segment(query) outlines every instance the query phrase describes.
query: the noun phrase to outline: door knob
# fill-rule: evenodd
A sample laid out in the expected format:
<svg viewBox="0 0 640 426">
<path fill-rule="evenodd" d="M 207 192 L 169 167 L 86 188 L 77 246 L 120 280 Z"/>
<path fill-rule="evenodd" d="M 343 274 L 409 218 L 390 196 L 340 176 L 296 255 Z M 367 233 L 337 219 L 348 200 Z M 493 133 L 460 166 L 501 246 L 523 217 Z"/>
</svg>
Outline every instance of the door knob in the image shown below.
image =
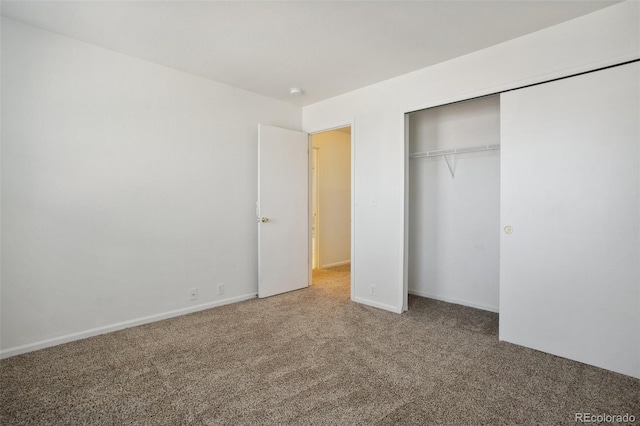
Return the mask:
<svg viewBox="0 0 640 426">
<path fill-rule="evenodd" d="M 262 217 L 261 220 L 261 222 L 265 223 L 269 221 L 269 218 L 265 217 Z"/>
</svg>

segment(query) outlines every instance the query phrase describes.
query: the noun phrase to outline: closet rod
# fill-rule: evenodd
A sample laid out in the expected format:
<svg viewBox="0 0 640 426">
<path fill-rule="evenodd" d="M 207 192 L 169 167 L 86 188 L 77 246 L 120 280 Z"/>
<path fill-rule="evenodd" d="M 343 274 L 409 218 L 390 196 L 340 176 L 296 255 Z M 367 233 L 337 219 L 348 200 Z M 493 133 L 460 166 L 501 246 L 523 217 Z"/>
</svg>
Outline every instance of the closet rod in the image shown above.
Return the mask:
<svg viewBox="0 0 640 426">
<path fill-rule="evenodd" d="M 500 144 L 491 144 L 487 145 L 483 145 L 471 147 L 461 148 L 442 150 L 438 150 L 423 152 L 416 152 L 409 155 L 410 158 L 432 157 L 439 156 L 445 156 L 449 155 L 466 153 L 486 151 L 492 150 L 496 150 L 500 149 Z"/>
</svg>

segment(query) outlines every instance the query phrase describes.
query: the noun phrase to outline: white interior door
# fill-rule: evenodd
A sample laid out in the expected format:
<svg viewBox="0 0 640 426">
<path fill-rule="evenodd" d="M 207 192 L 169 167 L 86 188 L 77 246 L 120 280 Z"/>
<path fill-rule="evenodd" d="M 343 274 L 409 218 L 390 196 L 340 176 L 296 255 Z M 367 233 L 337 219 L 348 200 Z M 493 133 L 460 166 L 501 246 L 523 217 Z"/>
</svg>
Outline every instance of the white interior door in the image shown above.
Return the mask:
<svg viewBox="0 0 640 426">
<path fill-rule="evenodd" d="M 640 63 L 633 63 L 506 93 L 501 96 L 501 203 L 500 332 L 501 339 L 640 378 L 640 316 L 638 306 L 640 299 L 640 163 Z"/>
<path fill-rule="evenodd" d="M 271 126 L 259 125 L 258 195 L 259 275 L 258 296 L 262 298 L 306 287 L 309 285 L 309 168 L 309 143 L 308 134 L 301 132 Z"/>
</svg>

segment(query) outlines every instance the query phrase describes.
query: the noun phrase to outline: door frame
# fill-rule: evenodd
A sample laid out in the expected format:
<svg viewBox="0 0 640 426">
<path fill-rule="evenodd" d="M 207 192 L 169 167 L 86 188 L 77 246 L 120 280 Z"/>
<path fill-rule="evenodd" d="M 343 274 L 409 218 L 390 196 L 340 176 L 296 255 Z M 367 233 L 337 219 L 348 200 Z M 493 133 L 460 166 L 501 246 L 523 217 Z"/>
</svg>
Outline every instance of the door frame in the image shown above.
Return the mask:
<svg viewBox="0 0 640 426">
<path fill-rule="evenodd" d="M 312 201 L 311 205 L 312 213 L 311 211 L 312 229 L 312 270 L 314 262 L 318 268 L 319 266 L 319 223 L 314 215 L 319 211 L 319 204 L 318 183 L 320 174 L 319 165 L 319 148 L 311 147 L 311 182 L 312 192 L 311 197 Z M 315 226 L 315 237 L 314 239 L 313 232 Z M 311 135 L 309 137 L 311 140 Z"/>
<path fill-rule="evenodd" d="M 311 139 L 312 135 L 326 132 L 346 127 L 350 127 L 351 131 L 350 149 L 351 153 L 350 176 L 351 196 L 350 203 L 351 210 L 350 217 L 351 222 L 350 227 L 350 266 L 350 299 L 354 301 L 355 295 L 355 234 L 356 225 L 355 216 L 355 118 L 345 122 L 345 121 L 329 124 L 318 129 L 304 130 L 309 136 L 309 145 L 310 149 L 309 160 L 309 198 L 310 224 L 313 220 L 312 203 L 312 172 L 311 168 L 312 164 L 312 144 Z M 309 282 L 312 283 L 312 241 L 311 226 L 309 226 Z"/>
</svg>

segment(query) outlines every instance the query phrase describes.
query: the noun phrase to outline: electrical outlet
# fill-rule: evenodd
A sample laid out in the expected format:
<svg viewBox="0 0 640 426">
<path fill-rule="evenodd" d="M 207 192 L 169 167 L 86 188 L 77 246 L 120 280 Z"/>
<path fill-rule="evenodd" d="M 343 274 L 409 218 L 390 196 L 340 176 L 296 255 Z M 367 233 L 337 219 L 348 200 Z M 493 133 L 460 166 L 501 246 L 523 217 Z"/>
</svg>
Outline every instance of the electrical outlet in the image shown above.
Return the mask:
<svg viewBox="0 0 640 426">
<path fill-rule="evenodd" d="M 223 283 L 219 283 L 217 287 L 217 294 L 219 295 L 223 295 L 224 293 L 224 285 Z"/>
<path fill-rule="evenodd" d="M 376 294 L 375 291 L 375 286 L 371 286 L 370 291 L 371 295 L 375 295 Z"/>
<path fill-rule="evenodd" d="M 190 300 L 193 301 L 197 300 L 198 296 L 198 289 L 196 288 L 192 288 L 190 291 Z"/>
</svg>

